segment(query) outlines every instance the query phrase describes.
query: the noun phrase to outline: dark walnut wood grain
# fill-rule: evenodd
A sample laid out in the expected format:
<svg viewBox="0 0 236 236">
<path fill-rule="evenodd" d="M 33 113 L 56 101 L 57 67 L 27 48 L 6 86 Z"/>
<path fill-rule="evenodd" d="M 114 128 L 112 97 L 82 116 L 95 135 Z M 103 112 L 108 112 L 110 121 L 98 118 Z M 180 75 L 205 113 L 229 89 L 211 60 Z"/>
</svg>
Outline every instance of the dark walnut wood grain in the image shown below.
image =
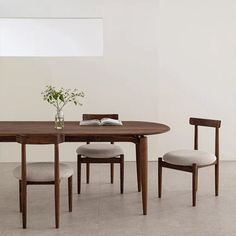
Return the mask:
<svg viewBox="0 0 236 236">
<path fill-rule="evenodd" d="M 48 133 L 53 134 L 62 133 L 67 136 L 79 135 L 82 136 L 93 136 L 94 134 L 99 135 L 147 135 L 163 133 L 169 131 L 169 127 L 163 124 L 149 122 L 135 121 L 123 121 L 123 126 L 80 126 L 78 122 L 73 121 L 69 121 L 65 122 L 65 128 L 62 130 L 56 130 L 54 127 L 54 122 L 40 121 L 0 121 L 0 136 L 16 135 L 20 133 L 31 134 L 39 133 L 40 134 L 46 134 Z"/>
<path fill-rule="evenodd" d="M 15 142 L 17 134 L 64 134 L 66 142 L 81 141 L 88 140 L 89 137 L 93 141 L 106 141 L 107 137 L 109 141 L 113 141 L 112 138 L 113 136 L 115 140 L 117 139 L 120 141 L 133 141 L 128 138 L 144 135 L 151 135 L 164 133 L 170 130 L 170 128 L 163 124 L 149 122 L 135 121 L 123 121 L 123 126 L 79 126 L 79 122 L 69 121 L 65 123 L 65 128 L 62 130 L 56 130 L 54 127 L 54 122 L 40 121 L 0 121 L 0 142 Z"/>
<path fill-rule="evenodd" d="M 198 150 L 198 130 L 199 126 L 209 127 L 215 129 L 215 151 L 216 161 L 213 163 L 206 165 L 198 165 L 194 163 L 190 166 L 176 165 L 163 161 L 162 158 L 158 158 L 158 195 L 160 199 L 162 195 L 162 169 L 163 167 L 192 173 L 192 205 L 196 207 L 196 196 L 198 185 L 198 169 L 200 168 L 207 167 L 213 165 L 215 166 L 215 195 L 218 196 L 219 192 L 219 129 L 221 126 L 221 121 L 219 120 L 215 120 L 199 118 L 195 118 L 191 117 L 189 120 L 189 124 L 194 125 L 194 150 Z"/>
<path fill-rule="evenodd" d="M 117 119 L 117 120 L 119 119 L 119 115 L 117 114 L 83 114 L 83 120 L 86 120 L 99 119 L 99 120 L 105 118 Z"/>
<path fill-rule="evenodd" d="M 102 141 L 113 142 L 133 142 L 136 146 L 136 159 L 138 163 L 138 176 L 137 176 L 139 183 L 138 189 L 142 191 L 143 213 L 145 216 L 147 213 L 147 201 L 148 197 L 147 193 L 148 179 L 148 167 L 147 163 L 148 159 L 148 146 L 147 135 L 151 135 L 165 133 L 171 129 L 166 125 L 157 123 L 138 121 L 123 121 L 123 126 L 80 126 L 79 122 L 71 121 L 65 122 L 65 128 L 62 130 L 56 130 L 54 127 L 54 122 L 40 121 L 0 121 L 0 142 L 16 142 L 16 136 L 21 135 L 34 134 L 38 135 L 43 134 L 43 135 L 62 134 L 65 138 L 65 142 L 90 142 L 94 141 L 98 142 Z"/>
<path fill-rule="evenodd" d="M 16 141 L 21 144 L 22 149 L 21 160 L 22 158 L 21 165 L 21 174 L 22 178 L 19 181 L 19 190 L 20 208 L 20 212 L 22 212 L 22 218 L 23 228 L 27 228 L 27 185 L 44 185 L 42 184 L 50 185 L 54 185 L 55 203 L 55 224 L 56 228 L 59 228 L 60 220 L 60 177 L 59 171 L 60 173 L 59 162 L 59 144 L 64 142 L 64 135 L 60 134 L 53 135 L 49 134 L 45 135 L 45 134 L 30 134 L 26 135 L 16 135 Z M 46 144 L 54 144 L 54 174 L 55 178 L 54 181 L 27 181 L 26 146 L 26 145 L 35 144 L 39 145 Z M 69 211 L 72 212 L 72 174 L 68 179 L 68 193 Z"/>
</svg>

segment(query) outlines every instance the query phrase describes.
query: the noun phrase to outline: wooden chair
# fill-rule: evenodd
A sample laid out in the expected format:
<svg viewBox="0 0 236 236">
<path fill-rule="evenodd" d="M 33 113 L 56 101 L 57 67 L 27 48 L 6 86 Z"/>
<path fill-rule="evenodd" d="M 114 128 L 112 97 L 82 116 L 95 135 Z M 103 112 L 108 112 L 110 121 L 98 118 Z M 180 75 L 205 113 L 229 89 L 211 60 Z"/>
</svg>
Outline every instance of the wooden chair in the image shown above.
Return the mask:
<svg viewBox="0 0 236 236">
<path fill-rule="evenodd" d="M 27 185 L 55 185 L 55 222 L 56 228 L 59 228 L 59 221 L 60 213 L 59 215 L 60 189 L 60 180 L 64 178 L 68 178 L 68 192 L 69 212 L 73 211 L 72 210 L 72 183 L 73 169 L 65 164 L 59 163 L 59 144 L 64 142 L 64 135 L 35 135 L 32 134 L 28 135 L 18 135 L 16 139 L 21 145 L 21 165 L 15 168 L 13 172 L 14 176 L 19 180 L 19 197 L 20 211 L 22 214 L 23 228 L 26 228 L 27 222 Z M 33 144 L 41 145 L 50 144 L 54 144 L 54 162 L 40 162 L 26 163 L 26 145 L 30 145 Z"/>
<path fill-rule="evenodd" d="M 114 181 L 114 163 L 120 163 L 120 191 L 123 195 L 124 183 L 124 152 L 120 146 L 116 145 L 112 142 L 110 144 L 100 143 L 91 144 L 88 141 L 87 144 L 81 146 L 76 149 L 77 155 L 77 185 L 78 183 L 77 190 L 79 195 L 81 191 L 81 164 L 86 162 L 86 181 L 89 185 L 90 173 L 90 163 L 110 163 L 110 180 L 112 185 Z M 83 114 L 83 120 L 99 119 L 106 118 L 118 119 L 118 114 Z"/>
<path fill-rule="evenodd" d="M 172 151 L 165 154 L 163 158 L 159 158 L 158 163 L 158 195 L 161 199 L 162 191 L 162 167 L 164 167 L 172 169 L 179 170 L 192 173 L 192 205 L 196 207 L 196 195 L 198 183 L 198 169 L 201 168 L 213 165 L 215 166 L 215 196 L 218 196 L 219 190 L 219 129 L 221 125 L 221 120 L 215 120 L 196 118 L 190 118 L 189 123 L 194 126 L 194 150 L 182 150 Z M 198 126 L 202 126 L 215 128 L 215 154 L 213 154 L 198 150 Z"/>
</svg>

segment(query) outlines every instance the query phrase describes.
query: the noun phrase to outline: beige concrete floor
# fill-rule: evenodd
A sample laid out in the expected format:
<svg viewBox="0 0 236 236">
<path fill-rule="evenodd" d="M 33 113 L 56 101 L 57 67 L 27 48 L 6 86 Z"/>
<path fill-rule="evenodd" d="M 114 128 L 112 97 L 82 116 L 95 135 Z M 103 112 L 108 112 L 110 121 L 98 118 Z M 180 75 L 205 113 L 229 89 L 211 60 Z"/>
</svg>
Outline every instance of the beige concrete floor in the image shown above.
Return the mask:
<svg viewBox="0 0 236 236">
<path fill-rule="evenodd" d="M 214 173 L 212 167 L 201 169 L 199 175 L 199 186 L 197 202 L 197 207 L 193 208 L 191 205 L 191 176 L 189 173 L 179 172 L 165 169 L 163 175 L 163 197 L 161 200 L 157 198 L 157 162 L 149 162 L 149 193 L 148 216 L 142 216 L 141 198 L 141 194 L 137 192 L 136 180 L 135 163 L 131 162 L 125 162 L 125 191 L 124 195 L 119 195 L 119 176 L 118 165 L 116 168 L 115 182 L 113 185 L 109 184 L 109 166 L 105 165 L 93 165 L 91 168 L 91 183 L 88 185 L 83 182 L 81 195 L 76 195 L 76 183 L 74 180 L 73 209 L 73 213 L 67 212 L 67 187 L 66 182 L 62 182 L 61 187 L 61 225 L 60 229 L 54 229 L 54 211 L 53 186 L 28 186 L 28 227 L 25 231 L 21 227 L 21 215 L 18 210 L 18 184 L 12 175 L 12 170 L 16 165 L 16 163 L 0 163 L 0 236 L 11 236 L 32 236 L 39 235 L 48 236 L 60 235 L 103 236 L 128 236 L 137 235 L 160 236 L 164 235 L 173 236 L 177 235 L 182 236 L 186 235 L 197 236 L 211 235 L 236 236 L 236 162 L 225 162 L 221 163 L 221 180 L 220 197 L 214 197 Z M 75 163 L 69 163 L 75 167 Z"/>
</svg>

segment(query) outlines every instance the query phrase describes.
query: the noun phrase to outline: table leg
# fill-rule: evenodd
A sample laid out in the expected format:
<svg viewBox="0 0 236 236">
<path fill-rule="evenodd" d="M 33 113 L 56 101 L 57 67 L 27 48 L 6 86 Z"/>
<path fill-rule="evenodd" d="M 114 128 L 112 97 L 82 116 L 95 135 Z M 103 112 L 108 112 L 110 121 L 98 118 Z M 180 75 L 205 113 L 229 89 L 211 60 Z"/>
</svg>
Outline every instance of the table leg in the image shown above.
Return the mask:
<svg viewBox="0 0 236 236">
<path fill-rule="evenodd" d="M 140 162 L 139 147 L 139 143 L 136 143 L 136 162 L 137 180 L 138 192 L 141 192 L 141 179 Z"/>
<path fill-rule="evenodd" d="M 140 158 L 141 182 L 142 197 L 143 209 L 143 214 L 146 215 L 147 215 L 147 200 L 148 182 L 148 154 L 147 137 L 141 136 L 139 142 L 139 152 Z"/>
<path fill-rule="evenodd" d="M 22 190 L 21 194 L 22 200 L 21 199 L 22 209 L 22 214 L 23 228 L 25 229 L 27 225 L 27 187 L 26 170 L 26 148 L 25 144 L 22 144 L 22 151 L 21 174 L 22 179 L 21 184 L 22 184 L 21 189 Z"/>
<path fill-rule="evenodd" d="M 54 182 L 55 186 L 54 192 L 55 198 L 55 222 L 56 228 L 59 228 L 60 220 L 60 182 L 59 175 L 60 177 L 59 168 L 59 148 L 58 144 L 55 144 L 55 152 L 54 163 L 54 167 L 55 183 Z"/>
</svg>

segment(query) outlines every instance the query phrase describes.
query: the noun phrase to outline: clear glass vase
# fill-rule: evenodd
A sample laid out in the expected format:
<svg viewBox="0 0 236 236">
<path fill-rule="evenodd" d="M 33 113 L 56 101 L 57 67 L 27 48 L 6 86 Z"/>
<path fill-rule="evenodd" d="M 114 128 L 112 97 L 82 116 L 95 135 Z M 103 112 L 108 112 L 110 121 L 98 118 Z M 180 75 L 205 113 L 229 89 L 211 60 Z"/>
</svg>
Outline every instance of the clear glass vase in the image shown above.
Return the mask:
<svg viewBox="0 0 236 236">
<path fill-rule="evenodd" d="M 55 116 L 55 128 L 58 129 L 63 129 L 64 127 L 64 115 L 62 111 L 57 111 L 56 115 Z"/>
</svg>

